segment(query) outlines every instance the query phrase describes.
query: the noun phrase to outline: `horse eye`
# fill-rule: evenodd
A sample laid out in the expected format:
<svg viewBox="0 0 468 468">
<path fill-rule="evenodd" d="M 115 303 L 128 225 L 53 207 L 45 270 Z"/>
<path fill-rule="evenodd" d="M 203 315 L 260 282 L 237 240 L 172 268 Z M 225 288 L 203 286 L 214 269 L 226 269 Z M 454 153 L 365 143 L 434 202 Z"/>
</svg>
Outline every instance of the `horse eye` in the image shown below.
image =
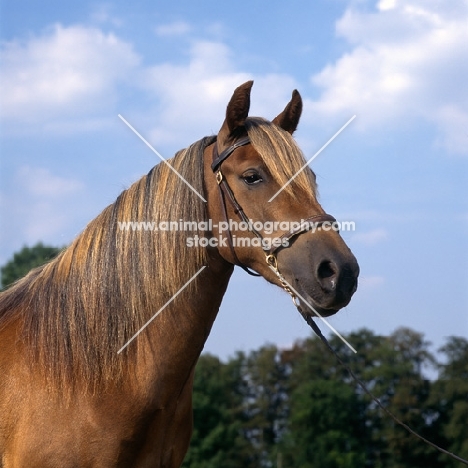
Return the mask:
<svg viewBox="0 0 468 468">
<path fill-rule="evenodd" d="M 242 177 L 244 181 L 247 185 L 252 185 L 257 184 L 263 181 L 262 177 L 256 172 L 249 172 L 245 174 Z"/>
</svg>

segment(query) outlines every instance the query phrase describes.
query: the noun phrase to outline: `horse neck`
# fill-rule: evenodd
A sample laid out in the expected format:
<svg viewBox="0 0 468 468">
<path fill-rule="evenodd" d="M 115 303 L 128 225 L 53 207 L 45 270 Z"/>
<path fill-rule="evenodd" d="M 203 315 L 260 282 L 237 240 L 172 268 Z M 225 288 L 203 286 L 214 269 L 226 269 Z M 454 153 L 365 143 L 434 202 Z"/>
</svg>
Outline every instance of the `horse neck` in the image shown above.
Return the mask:
<svg viewBox="0 0 468 468">
<path fill-rule="evenodd" d="M 148 327 L 148 331 L 141 341 L 142 350 L 136 371 L 145 392 L 149 391 L 153 398 L 164 401 L 173 397 L 176 388 L 182 388 L 190 377 L 210 332 L 229 282 L 234 267 L 216 255 L 210 257 L 209 263 L 196 280 L 196 293 L 191 295 L 183 293 L 161 312 Z M 164 387 L 160 386 L 164 381 Z"/>
</svg>

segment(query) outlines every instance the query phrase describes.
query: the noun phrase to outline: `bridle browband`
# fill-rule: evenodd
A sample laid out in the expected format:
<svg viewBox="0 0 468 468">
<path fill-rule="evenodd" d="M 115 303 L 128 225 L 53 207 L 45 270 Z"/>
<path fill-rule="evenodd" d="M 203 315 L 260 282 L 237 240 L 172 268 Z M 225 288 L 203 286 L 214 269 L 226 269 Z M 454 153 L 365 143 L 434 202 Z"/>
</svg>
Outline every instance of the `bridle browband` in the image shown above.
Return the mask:
<svg viewBox="0 0 468 468">
<path fill-rule="evenodd" d="M 378 398 L 374 396 L 341 358 L 321 332 L 318 326 L 310 315 L 303 314 L 297 296 L 278 269 L 276 254 L 279 249 L 284 247 L 283 242 L 278 245 L 267 250 L 263 248 L 266 262 L 278 278 L 284 290 L 290 294 L 294 304 L 314 332 L 367 395 L 391 418 L 410 433 L 437 450 L 468 466 L 468 461 L 438 446 L 420 435 L 399 419 L 382 404 Z M 228 217 L 226 203 L 226 195 L 234 209 L 235 213 L 247 224 L 249 230 L 263 243 L 263 237 L 254 227 L 237 201 L 228 183 L 221 172 L 221 164 L 238 148 L 246 145 L 251 142 L 247 136 L 238 140 L 218 155 L 217 142 L 213 146 L 213 159 L 211 167 L 216 177 L 219 189 L 223 215 L 227 223 Z M 288 241 L 308 230 L 307 223 L 314 221 L 318 227 L 325 222 L 333 222 L 337 220 L 332 216 L 324 213 L 311 216 L 304 221 L 299 228 L 292 230 L 281 235 L 279 239 Z M 228 242 L 235 264 L 239 266 L 249 274 L 255 276 L 262 276 L 241 263 L 236 254 L 230 229 L 227 232 Z"/>
<path fill-rule="evenodd" d="M 235 213 L 248 225 L 248 230 L 260 240 L 262 246 L 264 246 L 263 237 L 254 227 L 241 206 L 237 201 L 227 181 L 221 171 L 221 164 L 238 148 L 250 144 L 250 137 L 243 137 L 232 144 L 219 154 L 216 141 L 213 146 L 213 157 L 211 168 L 214 172 L 219 189 L 223 216 L 225 221 L 228 222 L 228 217 L 226 203 L 226 197 L 233 207 Z M 288 290 L 292 297 L 295 304 L 297 299 L 294 294 L 282 279 L 282 275 L 278 271 L 276 255 L 277 251 L 289 244 L 291 239 L 307 231 L 310 222 L 314 222 L 317 227 L 322 225 L 325 222 L 334 222 L 337 220 L 332 216 L 324 213 L 314 215 L 302 221 L 299 227 L 281 235 L 275 245 L 268 249 L 263 248 L 265 255 L 267 264 L 274 270 L 284 288 Z M 253 276 L 261 276 L 242 263 L 236 254 L 230 229 L 227 232 L 228 244 L 234 260 L 234 264 L 240 267 L 249 274 Z"/>
<path fill-rule="evenodd" d="M 211 169 L 215 172 L 219 169 L 223 161 L 229 157 L 237 148 L 250 144 L 250 137 L 245 137 L 238 140 L 232 145 L 227 148 L 220 154 L 218 153 L 217 146 L 217 142 L 214 143 L 213 152 L 213 160 L 211 165 Z"/>
</svg>

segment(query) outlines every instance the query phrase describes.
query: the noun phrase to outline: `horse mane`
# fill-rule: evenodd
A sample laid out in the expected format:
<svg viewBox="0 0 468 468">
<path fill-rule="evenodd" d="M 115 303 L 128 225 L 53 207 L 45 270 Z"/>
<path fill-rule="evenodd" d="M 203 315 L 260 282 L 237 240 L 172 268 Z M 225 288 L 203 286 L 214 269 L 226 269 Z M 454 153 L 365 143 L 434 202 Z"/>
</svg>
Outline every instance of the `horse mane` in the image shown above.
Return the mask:
<svg viewBox="0 0 468 468">
<path fill-rule="evenodd" d="M 32 360 L 45 370 L 47 377 L 55 378 L 60 382 L 87 382 L 90 387 L 97 388 L 101 383 L 118 380 L 128 366 L 128 360 L 138 355 L 138 339 L 121 354 L 116 353 L 188 279 L 207 263 L 206 250 L 201 248 L 186 248 L 184 232 L 170 231 L 121 230 L 118 222 L 165 222 L 171 220 L 205 220 L 207 216 L 205 203 L 165 164 L 161 163 L 119 195 L 115 202 L 103 210 L 60 255 L 49 263 L 32 271 L 25 277 L 0 295 L 0 327 L 20 316 L 23 321 L 22 334 L 33 353 Z M 203 169 L 203 151 L 216 137 L 207 137 L 176 154 L 169 162 L 199 193 L 204 194 Z M 196 287 L 196 281 L 189 285 L 189 291 Z"/>
<path fill-rule="evenodd" d="M 206 248 L 186 247 L 186 233 L 178 231 L 121 230 L 119 222 L 207 221 L 206 205 L 165 163 L 161 163 L 120 194 L 114 203 L 105 208 L 60 255 L 47 264 L 35 269 L 0 295 L 0 330 L 13 322 L 18 321 L 22 339 L 31 353 L 30 361 L 63 388 L 72 388 L 75 382 L 86 382 L 89 388 L 96 389 L 102 384 L 118 381 L 127 372 L 138 355 L 138 339 L 121 354 L 116 353 L 154 314 L 168 300 L 203 266 L 209 264 Z M 283 186 L 305 163 L 302 153 L 290 134 L 261 118 L 248 118 L 245 127 L 253 145 L 260 154 L 273 177 Z M 204 195 L 203 151 L 217 139 L 213 136 L 205 138 L 178 152 L 169 162 L 198 193 Z M 294 196 L 296 189 L 315 192 L 315 183 L 312 171 L 307 168 L 285 190 Z M 193 281 L 188 288 L 189 293 L 196 292 L 197 282 Z M 206 232 L 194 230 L 189 235 L 205 236 Z"/>
</svg>

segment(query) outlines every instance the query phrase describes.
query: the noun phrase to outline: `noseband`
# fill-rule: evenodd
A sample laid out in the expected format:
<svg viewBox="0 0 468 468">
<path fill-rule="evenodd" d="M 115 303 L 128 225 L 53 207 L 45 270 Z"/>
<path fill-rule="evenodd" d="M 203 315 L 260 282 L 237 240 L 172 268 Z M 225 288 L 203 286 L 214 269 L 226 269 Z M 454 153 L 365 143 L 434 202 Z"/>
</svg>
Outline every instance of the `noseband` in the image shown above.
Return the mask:
<svg viewBox="0 0 468 468">
<path fill-rule="evenodd" d="M 218 155 L 217 143 L 215 142 L 213 148 L 213 157 L 211 168 L 215 174 L 219 189 L 222 209 L 224 220 L 229 224 L 226 203 L 226 197 L 233 207 L 236 214 L 246 223 L 250 232 L 260 239 L 261 245 L 264 246 L 263 237 L 254 227 L 235 197 L 227 181 L 221 171 L 222 162 L 226 160 L 237 148 L 250 144 L 250 140 L 247 136 L 238 140 Z M 266 262 L 275 273 L 279 279 L 283 287 L 293 297 L 293 301 L 297 306 L 297 298 L 294 293 L 287 284 L 278 269 L 276 254 L 278 250 L 288 245 L 290 240 L 299 235 L 309 230 L 308 227 L 310 222 L 314 222 L 317 227 L 321 226 L 325 222 L 335 222 L 336 220 L 333 216 L 326 214 L 318 214 L 309 217 L 301 222 L 299 227 L 283 234 L 279 237 L 279 241 L 268 250 L 263 247 Z M 255 276 L 261 276 L 242 263 L 236 254 L 230 229 L 227 229 L 227 235 L 229 248 L 234 259 L 234 264 L 238 265 L 249 274 Z"/>
</svg>

